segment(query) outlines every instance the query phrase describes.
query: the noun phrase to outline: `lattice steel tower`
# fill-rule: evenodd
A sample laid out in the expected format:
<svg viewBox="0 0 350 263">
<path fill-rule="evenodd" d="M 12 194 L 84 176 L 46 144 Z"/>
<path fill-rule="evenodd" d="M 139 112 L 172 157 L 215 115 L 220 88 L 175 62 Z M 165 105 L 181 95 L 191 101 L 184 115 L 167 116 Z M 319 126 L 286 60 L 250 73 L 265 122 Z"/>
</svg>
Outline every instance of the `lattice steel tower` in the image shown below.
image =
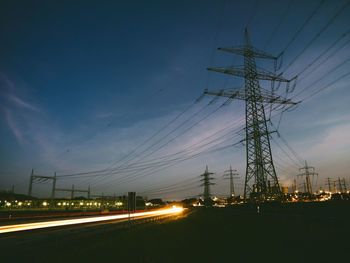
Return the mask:
<svg viewBox="0 0 350 263">
<path fill-rule="evenodd" d="M 247 29 L 245 29 L 245 45 L 241 46 L 226 48 L 217 48 L 221 50 L 239 55 L 243 55 L 244 59 L 244 66 L 238 66 L 207 68 L 214 71 L 244 78 L 244 88 L 222 90 L 218 92 L 210 92 L 206 90 L 204 93 L 219 96 L 227 97 L 231 99 L 245 100 L 246 136 L 246 171 L 244 193 L 245 201 L 249 194 L 251 200 L 262 201 L 275 199 L 281 196 L 281 192 L 272 157 L 269 134 L 265 113 L 264 104 L 297 104 L 287 99 L 275 95 L 270 91 L 263 89 L 259 84 L 259 80 L 263 80 L 285 82 L 289 84 L 290 80 L 284 78 L 279 75 L 257 67 L 255 58 L 271 59 L 275 61 L 275 70 L 278 58 L 270 55 L 253 47 L 250 43 Z"/>
<path fill-rule="evenodd" d="M 318 176 L 318 173 L 315 172 L 315 168 L 310 166 L 308 166 L 306 159 L 305 162 L 305 166 L 301 168 L 299 168 L 300 174 L 297 175 L 301 177 L 305 176 L 306 184 L 307 193 L 311 195 L 313 193 L 312 189 L 312 185 L 310 177 L 312 176 L 314 177 L 315 175 Z M 304 192 L 306 192 L 305 190 Z"/>
<path fill-rule="evenodd" d="M 203 192 L 204 198 L 204 202 L 205 206 L 211 206 L 213 202 L 211 198 L 210 189 L 210 185 L 214 185 L 215 184 L 210 181 L 214 179 L 214 178 L 210 177 L 210 175 L 214 174 L 208 171 L 208 166 L 206 166 L 206 170 L 205 171 L 201 176 L 204 178 L 200 180 L 204 182 L 200 185 L 203 186 L 204 186 L 204 194 Z"/>
</svg>

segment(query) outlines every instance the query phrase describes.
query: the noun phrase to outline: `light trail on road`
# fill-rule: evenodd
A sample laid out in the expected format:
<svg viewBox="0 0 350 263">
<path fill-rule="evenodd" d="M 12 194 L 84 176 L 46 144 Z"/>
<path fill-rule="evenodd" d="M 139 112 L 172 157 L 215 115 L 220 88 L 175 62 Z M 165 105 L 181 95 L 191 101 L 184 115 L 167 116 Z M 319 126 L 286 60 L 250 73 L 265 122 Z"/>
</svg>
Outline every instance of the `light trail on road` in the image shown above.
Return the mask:
<svg viewBox="0 0 350 263">
<path fill-rule="evenodd" d="M 169 208 L 155 211 L 146 212 L 142 212 L 127 214 L 108 216 L 104 216 L 84 218 L 74 219 L 60 220 L 41 222 L 20 224 L 3 226 L 0 226 L 0 234 L 5 233 L 20 231 L 37 229 L 54 227 L 61 226 L 73 225 L 77 224 L 90 223 L 105 221 L 111 220 L 132 218 L 147 217 L 151 217 L 161 215 L 167 215 L 176 214 L 182 212 L 184 208 L 178 207 Z"/>
</svg>

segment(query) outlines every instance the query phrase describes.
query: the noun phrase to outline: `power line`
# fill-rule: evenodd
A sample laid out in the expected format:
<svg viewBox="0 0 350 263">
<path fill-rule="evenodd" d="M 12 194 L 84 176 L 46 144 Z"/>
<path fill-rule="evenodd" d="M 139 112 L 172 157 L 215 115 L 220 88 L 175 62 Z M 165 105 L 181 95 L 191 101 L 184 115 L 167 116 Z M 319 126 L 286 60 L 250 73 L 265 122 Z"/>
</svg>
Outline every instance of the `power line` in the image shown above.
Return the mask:
<svg viewBox="0 0 350 263">
<path fill-rule="evenodd" d="M 153 163 L 144 163 L 141 165 L 157 165 L 171 161 L 175 161 L 179 159 L 179 158 L 169 160 L 169 157 L 174 157 L 179 154 L 185 153 L 190 149 L 189 153 L 190 153 L 197 149 L 203 148 L 203 147 L 211 144 L 219 139 L 221 139 L 225 137 L 231 133 L 231 126 L 235 127 L 234 126 L 239 123 L 242 119 L 240 119 L 233 123 L 235 125 L 230 124 L 229 126 L 225 127 L 206 137 L 194 144 L 190 145 L 183 150 L 178 152 L 174 154 L 167 155 L 163 157 L 152 160 L 160 160 L 158 159 L 164 160 L 164 161 Z M 213 140 L 206 142 L 209 139 L 219 134 L 223 131 L 226 131 L 224 130 L 228 130 L 225 134 L 221 135 L 222 136 L 218 138 L 214 138 Z M 148 168 L 143 166 L 144 167 L 140 167 L 140 169 L 140 170 L 145 171 L 143 170 Z M 135 168 L 135 165 L 131 166 Z M 120 172 L 120 169 L 116 170 Z M 203 144 L 202 145 L 203 142 L 207 143 Z M 137 166 L 136 169 L 139 169 Z"/>
<path fill-rule="evenodd" d="M 103 172 L 107 171 L 116 164 L 124 160 L 137 151 L 137 149 L 141 147 L 151 140 L 168 127 L 175 122 L 184 114 L 191 108 L 193 107 L 193 105 L 197 103 L 202 96 L 201 96 L 192 103 L 176 116 L 169 122 L 156 132 L 150 137 L 137 146 L 131 151 L 126 155 L 120 159 L 119 159 L 113 163 L 113 164 L 106 168 L 105 169 L 92 171 L 79 173 L 65 174 L 57 176 L 59 177 L 67 176 L 78 175 L 91 174 Z"/>
<path fill-rule="evenodd" d="M 278 136 L 287 147 L 289 150 L 301 164 L 302 163 L 302 159 L 303 160 L 294 150 L 287 142 L 282 136 L 280 133 L 280 132 L 277 131 Z"/>
<path fill-rule="evenodd" d="M 272 140 L 278 147 L 279 148 L 280 148 L 285 155 L 289 158 L 296 167 L 298 167 L 299 164 L 292 158 L 290 156 L 279 144 L 276 140 L 272 139 Z"/>
<path fill-rule="evenodd" d="M 183 189 L 183 188 L 191 186 L 191 188 L 192 188 L 194 184 L 198 185 L 198 178 L 191 178 L 191 180 L 188 180 L 177 184 L 171 185 L 170 186 L 165 188 L 155 189 L 156 188 L 146 191 L 140 192 L 140 194 L 144 194 L 153 193 L 162 194 L 174 191 L 174 190 Z"/>
<path fill-rule="evenodd" d="M 146 155 L 138 160 L 139 161 L 145 158 L 146 157 L 150 157 L 149 156 L 163 148 L 171 142 L 173 141 L 184 134 L 188 131 L 190 130 L 201 122 L 206 119 L 213 114 L 219 110 L 223 105 L 222 105 L 210 112 L 202 118 L 186 129 L 182 132 L 171 139 L 157 148 L 153 149 L 147 156 Z M 160 140 L 158 142 L 165 138 L 176 130 L 181 126 L 184 124 L 182 124 L 176 128 Z M 141 154 L 146 152 L 142 150 Z M 156 145 L 157 144 L 153 144 L 152 147 Z M 149 147 L 146 149 L 148 150 L 151 148 Z M 135 159 L 134 157 L 133 159 Z"/>
<path fill-rule="evenodd" d="M 180 157 L 172 159 L 165 159 L 164 161 L 158 162 L 153 166 L 156 167 L 157 167 L 161 165 L 165 165 L 169 162 L 171 162 L 183 159 L 184 158 L 186 158 L 186 154 L 184 157 Z M 208 142 L 203 145 L 200 145 L 196 147 L 198 148 L 203 148 L 203 147 L 211 144 L 217 140 L 218 140 L 218 138 L 214 138 L 212 141 Z M 187 147 L 185 147 L 190 149 L 189 153 L 190 153 L 197 148 L 195 148 L 191 147 L 191 145 Z M 140 169 L 140 171 L 144 172 L 147 167 L 142 168 L 144 169 Z M 222 137 L 220 138 L 224 138 L 228 133 L 229 135 L 230 130 Z M 171 154 L 173 155 L 168 155 L 169 157 L 177 155 L 175 154 Z M 205 138 L 199 142 L 200 143 L 203 141 L 205 141 Z M 121 177 L 123 178 L 116 178 L 120 180 L 121 179 L 126 177 Z M 213 136 L 212 135 L 210 136 L 206 137 L 208 138 Z M 221 143 L 225 142 L 227 140 L 220 142 Z M 184 151 L 181 151 L 177 153 L 181 153 Z M 213 134 L 214 135 L 218 133 L 217 132 Z M 198 143 L 197 143 L 193 145 L 198 145 Z M 150 167 L 148 168 L 152 168 L 154 167 Z M 216 145 L 218 145 L 217 143 Z M 111 173 L 110 175 L 112 175 Z M 151 164 L 152 166 L 152 163 Z"/>
<path fill-rule="evenodd" d="M 313 17 L 318 11 L 321 7 L 325 0 L 321 0 L 317 6 L 314 10 L 304 22 L 297 32 L 296 32 L 292 38 L 285 47 L 280 53 L 281 54 L 283 54 L 295 40 L 301 32 Z"/>
<path fill-rule="evenodd" d="M 180 128 L 190 120 L 196 116 L 208 107 L 211 103 L 210 101 L 209 104 L 206 105 L 192 115 L 185 121 L 183 122 L 175 128 L 173 129 L 158 140 L 154 143 L 149 146 L 145 149 L 137 154 L 132 158 L 128 160 L 128 161 L 121 165 L 122 166 L 127 163 L 148 151 L 158 144 L 164 139 L 168 137 L 168 136 L 172 134 Z M 157 150 L 155 150 L 148 155 L 148 156 L 155 152 Z M 141 157 L 140 161 L 142 159 Z M 156 149 L 158 149 L 157 147 Z"/>
<path fill-rule="evenodd" d="M 316 95 L 322 91 L 330 87 L 336 83 L 337 82 L 346 77 L 350 75 L 350 71 L 346 73 L 339 77 L 333 81 L 329 83 L 320 89 L 315 91 L 315 92 L 304 98 L 303 101 L 307 100 Z"/>
<path fill-rule="evenodd" d="M 208 138 L 212 136 L 212 135 L 216 135 L 219 132 L 228 128 L 230 126 L 226 127 L 225 128 L 220 130 L 217 132 L 216 132 L 210 136 L 206 137 Z M 218 139 L 217 138 L 211 141 L 212 142 L 206 143 L 207 144 L 200 146 L 202 147 L 209 144 L 214 141 Z M 161 168 L 161 170 L 165 168 L 167 168 L 167 164 L 165 163 L 161 166 L 166 166 L 163 168 Z M 205 140 L 207 138 L 204 138 L 204 139 L 199 142 L 201 142 Z M 172 161 L 174 161 L 179 160 L 179 158 L 176 159 Z M 197 156 L 191 156 L 193 157 L 189 157 L 192 158 Z M 238 122 L 242 119 L 240 119 L 236 122 Z M 187 147 L 187 148 L 191 148 L 189 147 L 191 146 Z M 168 160 L 166 161 L 170 161 L 172 160 Z M 122 178 L 118 178 L 119 180 Z M 183 159 L 184 160 L 180 160 L 181 161 L 185 160 Z M 227 133 L 224 135 L 225 136 Z M 200 152 L 199 154 L 201 154 Z M 172 164 L 171 165 L 172 167 Z M 143 170 L 144 172 L 144 169 Z"/>
<path fill-rule="evenodd" d="M 349 29 L 344 33 L 335 41 L 327 48 L 318 56 L 310 63 L 300 71 L 297 75 L 299 76 L 304 73 L 305 73 L 307 69 L 308 69 L 317 61 L 323 56 L 331 49 L 341 40 L 349 33 L 350 33 L 350 29 Z M 335 53 L 339 51 L 342 47 L 348 43 L 350 41 L 347 41 L 341 48 L 337 49 Z"/>
<path fill-rule="evenodd" d="M 125 177 L 119 178 L 115 178 L 114 182 L 117 180 L 126 179 L 128 177 L 129 181 L 122 181 L 118 183 L 123 183 L 130 182 L 130 178 L 131 179 L 134 180 L 138 177 L 142 175 L 142 177 L 144 177 L 165 169 L 170 167 L 176 165 L 181 162 L 196 158 L 201 155 L 203 154 L 207 154 L 215 152 L 224 150 L 238 145 L 242 143 L 242 141 L 235 142 L 237 143 L 222 146 L 217 148 L 214 148 L 215 145 L 208 149 L 204 150 L 201 152 L 193 154 L 187 157 L 180 158 L 174 162 L 169 164 L 169 162 L 158 166 L 159 169 L 153 170 L 146 173 L 140 174 L 135 174 L 129 175 Z"/>
<path fill-rule="evenodd" d="M 167 163 L 164 163 L 163 166 L 168 166 L 167 165 Z M 224 141 L 232 140 L 230 138 L 226 140 Z M 176 161 L 180 159 L 178 158 L 176 159 L 174 160 Z M 131 175 L 133 177 L 135 177 L 135 175 Z M 121 178 L 116 179 L 118 180 L 119 179 L 120 181 Z M 190 159 L 194 157 L 190 157 L 189 157 Z M 168 163 L 170 160 L 167 160 Z M 173 166 L 171 163 L 170 166 Z M 125 177 L 129 177 L 130 177 L 130 175 L 128 176 Z M 188 159 L 186 158 L 182 160 Z M 153 172 L 154 174 L 154 171 L 150 171 Z M 122 178 L 126 178 L 124 177 L 122 177 Z M 180 162 L 182 161 L 181 159 Z M 216 140 L 215 138 L 214 140 Z M 223 143 L 222 141 L 221 143 Z M 201 154 L 200 152 L 199 154 Z M 197 156 L 193 156 L 195 157 Z M 177 164 L 176 162 L 175 164 Z M 164 167 L 166 168 L 168 167 Z"/>
<path fill-rule="evenodd" d="M 335 50 L 330 54 L 322 61 L 315 67 L 305 76 L 299 80 L 299 82 L 304 80 L 306 78 L 310 76 L 311 76 L 312 73 L 316 70 L 322 65 L 328 61 L 329 59 L 334 57 L 336 53 L 337 53 L 341 50 L 347 45 L 350 43 L 350 38 L 349 40 L 343 43 L 339 48 Z"/>
<path fill-rule="evenodd" d="M 159 169 L 142 174 L 142 177 L 144 177 L 155 173 L 170 167 L 176 165 L 181 162 L 196 158 L 197 157 L 203 154 L 207 154 L 215 152 L 224 150 L 235 146 L 241 143 L 242 142 L 238 142 L 236 143 L 208 150 L 204 152 L 198 153 L 183 159 L 176 161 L 178 162 L 167 164 L 165 164 L 159 167 Z M 137 176 L 134 175 L 133 177 L 129 178 L 129 181 L 120 182 L 123 183 L 130 182 L 136 180 L 141 175 Z M 117 178 L 115 179 L 119 179 L 121 178 Z M 114 179 L 113 181 L 115 181 Z"/>
<path fill-rule="evenodd" d="M 290 0 L 284 12 L 281 16 L 279 20 L 279 21 L 274 29 L 271 34 L 264 46 L 263 49 L 266 49 L 268 45 L 269 45 L 273 38 L 276 33 L 281 25 L 288 14 L 292 5 L 293 1 L 294 0 Z"/>
<path fill-rule="evenodd" d="M 331 25 L 334 21 L 346 8 L 350 3 L 350 1 L 347 1 L 336 13 L 335 15 L 331 17 L 331 18 L 321 29 L 308 43 L 302 50 L 302 51 L 298 53 L 298 54 L 287 66 L 283 71 L 286 71 L 307 49 L 312 45 L 314 41 L 316 41 L 321 34 Z"/>
<path fill-rule="evenodd" d="M 345 63 L 348 61 L 346 60 L 345 60 L 333 68 L 325 74 L 324 74 L 317 80 L 305 88 L 304 88 L 296 94 L 291 97 L 290 99 L 294 98 L 302 93 L 307 89 L 308 89 L 313 86 L 319 81 L 330 74 L 331 73 L 339 68 Z M 301 79 L 301 81 L 307 77 L 311 76 L 311 74 L 323 64 L 326 62 L 338 52 L 346 46 L 350 41 L 350 40 L 348 40 L 342 45 L 328 56 L 321 62 L 319 63 L 317 67 L 315 67 L 312 71 L 308 73 L 308 75 Z M 281 114 L 280 115 L 279 121 L 277 126 L 277 130 L 279 129 L 282 118 L 283 112 L 290 109 L 288 107 L 285 111 L 283 106 Z M 343 34 L 339 37 L 341 38 L 348 33 L 348 31 Z M 311 97 L 315 95 L 321 91 L 317 91 L 316 91 L 314 95 L 310 96 Z M 320 90 L 326 89 L 329 85 L 329 84 Z M 345 75 L 340 78 L 342 78 L 346 77 L 346 75 Z M 333 83 L 331 84 L 334 84 L 337 80 Z M 318 59 L 320 57 L 319 55 Z M 277 107 L 273 108 L 276 109 L 276 108 Z"/>
<path fill-rule="evenodd" d="M 294 149 L 290 146 L 286 140 L 281 134 L 278 130 L 277 128 L 276 130 L 276 134 L 277 132 L 278 137 L 286 146 L 289 150 L 296 158 L 296 160 L 298 160 L 302 165 L 304 159 L 299 156 Z M 273 123 L 270 120 L 270 124 L 274 127 Z"/>
<path fill-rule="evenodd" d="M 338 69 L 350 61 L 350 57 L 344 60 L 340 63 L 334 67 L 329 71 L 328 70 L 327 74 L 323 74 L 322 76 L 306 87 L 301 90 L 296 94 L 291 97 L 294 98 L 304 92 L 308 89 L 313 86 L 320 81 L 325 78 Z"/>
<path fill-rule="evenodd" d="M 155 152 L 159 150 L 171 142 L 191 129 L 196 125 L 202 121 L 207 118 L 212 114 L 216 112 L 216 111 L 222 107 L 222 104 L 221 106 L 212 111 L 201 119 L 192 125 L 184 131 L 176 136 L 174 137 L 170 140 L 159 147 L 155 149 L 150 153 L 147 155 L 143 156 L 143 157 L 138 159 L 137 162 L 144 159 L 144 158 L 149 156 L 153 154 Z M 128 167 L 132 165 L 133 164 L 130 164 L 125 167 Z M 131 159 L 135 159 L 135 156 L 134 158 Z M 122 167 L 122 164 L 121 166 L 118 167 Z M 141 152 L 144 153 L 144 152 L 145 151 Z"/>
<path fill-rule="evenodd" d="M 183 185 L 185 183 L 189 183 L 194 181 L 197 182 L 198 178 L 198 176 L 193 177 L 192 175 L 190 178 L 186 178 L 183 180 L 176 182 L 177 183 L 168 184 L 164 186 L 160 186 L 147 189 L 141 192 L 140 193 L 140 194 L 144 194 L 145 193 L 154 191 L 162 189 L 168 189 L 176 186 Z"/>
<path fill-rule="evenodd" d="M 177 120 L 186 112 L 201 98 L 198 98 L 198 99 L 186 108 L 185 109 L 185 110 L 181 112 L 173 119 L 149 138 L 147 139 L 142 143 L 136 147 L 136 148 L 123 158 L 117 162 L 117 163 L 123 160 L 124 160 L 132 154 L 137 151 L 137 149 L 141 147 L 151 140 L 160 133 L 167 128 L 173 123 Z M 114 164 L 109 167 L 113 167 L 116 163 L 114 163 Z M 191 116 L 191 117 L 195 115 L 195 114 Z M 206 107 L 205 105 L 204 109 Z"/>
</svg>

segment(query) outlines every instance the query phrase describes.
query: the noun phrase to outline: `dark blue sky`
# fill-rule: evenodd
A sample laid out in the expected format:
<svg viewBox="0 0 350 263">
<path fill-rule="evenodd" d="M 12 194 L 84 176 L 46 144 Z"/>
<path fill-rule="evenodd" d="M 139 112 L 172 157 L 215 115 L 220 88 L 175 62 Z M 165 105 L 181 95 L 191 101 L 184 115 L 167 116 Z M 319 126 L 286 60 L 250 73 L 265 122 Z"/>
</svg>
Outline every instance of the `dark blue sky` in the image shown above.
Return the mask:
<svg viewBox="0 0 350 263">
<path fill-rule="evenodd" d="M 206 71 L 207 66 L 224 66 L 243 63 L 242 59 L 227 53 L 212 51 L 219 46 L 231 46 L 243 43 L 243 30 L 254 13 L 255 0 L 247 1 L 0 1 L 0 74 L 1 154 L 0 189 L 7 189 L 13 184 L 17 185 L 19 191 L 26 191 L 28 178 L 31 168 L 43 174 L 85 171 L 104 168 L 154 133 L 199 96 L 205 88 L 214 90 L 242 85 L 242 79 L 232 78 L 226 82 L 227 77 Z M 318 147 L 329 147 L 330 134 L 337 134 L 349 126 L 349 91 L 346 87 L 349 80 L 345 78 L 330 92 L 326 92 L 299 106 L 297 110 L 285 115 L 280 129 L 304 159 L 308 158 L 315 167 L 332 157 L 315 157 Z M 249 24 L 250 37 L 254 46 L 276 55 L 283 49 L 320 1 L 277 1 L 258 1 L 255 14 Z M 291 78 L 317 56 L 349 28 L 350 20 L 350 7 L 346 6 L 343 11 L 292 66 L 284 72 L 284 76 Z M 215 171 L 223 170 L 231 164 L 236 164 L 242 176 L 245 172 L 244 148 L 195 160 L 177 170 L 164 170 L 161 175 L 154 175 L 154 182 L 163 181 L 157 178 L 163 176 L 164 182 L 172 182 L 177 174 L 200 174 L 208 161 Z M 288 64 L 347 1 L 324 1 L 320 9 L 284 54 L 284 67 Z M 243 112 L 243 104 L 234 102 L 223 114 L 208 120 L 199 129 L 164 149 L 164 154 L 169 154 L 188 145 L 197 137 L 201 137 L 211 130 L 220 128 L 219 120 L 226 124 Z M 349 47 L 347 45 L 326 63 L 298 85 L 295 94 L 349 56 Z M 306 95 L 346 72 L 347 63 L 332 75 L 316 84 Z M 104 185 L 96 185 L 96 191 L 119 192 L 128 191 L 127 187 L 141 188 L 142 182 L 135 181 L 135 185 L 109 189 Z M 346 162 L 339 157 L 331 164 L 339 166 L 337 175 L 346 177 Z M 346 156 L 350 156 L 349 139 L 339 151 L 337 142 L 331 155 L 344 151 Z M 293 168 L 289 173 L 283 172 L 286 185 L 297 171 Z M 348 35 L 329 52 L 336 49 L 349 39 Z M 328 167 L 322 167 L 325 177 L 330 176 Z M 272 71 L 272 63 L 263 63 L 268 69 Z M 223 194 L 224 186 L 218 189 L 218 194 Z M 81 187 L 86 187 L 88 182 L 80 182 Z M 242 159 L 233 160 L 236 153 Z M 323 122 L 317 126 L 316 120 Z"/>
</svg>

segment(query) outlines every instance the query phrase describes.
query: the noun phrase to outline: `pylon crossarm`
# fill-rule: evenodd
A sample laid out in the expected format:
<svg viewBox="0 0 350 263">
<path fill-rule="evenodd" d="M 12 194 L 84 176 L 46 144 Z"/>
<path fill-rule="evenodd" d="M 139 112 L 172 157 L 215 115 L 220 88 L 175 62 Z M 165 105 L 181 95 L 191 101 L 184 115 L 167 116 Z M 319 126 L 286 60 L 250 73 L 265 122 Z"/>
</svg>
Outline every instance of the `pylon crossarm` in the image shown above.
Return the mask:
<svg viewBox="0 0 350 263">
<path fill-rule="evenodd" d="M 251 134 L 245 139 L 243 139 L 244 141 L 249 140 L 253 140 L 255 138 L 265 136 L 275 132 L 277 131 L 270 131 L 266 133 L 260 133 L 254 134 L 256 133 Z"/>
<path fill-rule="evenodd" d="M 200 185 L 200 186 L 213 185 L 215 185 L 215 183 L 210 183 L 206 182 Z"/>
<path fill-rule="evenodd" d="M 240 77 L 245 77 L 249 74 L 254 74 L 254 78 L 258 80 L 278 81 L 281 82 L 290 82 L 290 80 L 283 78 L 279 75 L 273 73 L 259 68 L 259 71 L 253 72 L 246 72 L 244 68 L 244 66 L 230 66 L 226 67 L 223 67 L 207 68 L 207 70 L 223 73 Z"/>
<path fill-rule="evenodd" d="M 271 93 L 266 92 L 262 92 L 259 96 L 255 96 L 253 97 L 249 94 L 247 94 L 245 90 L 241 89 L 227 89 L 227 90 L 216 92 L 206 90 L 205 89 L 204 94 L 213 95 L 217 96 L 215 98 L 219 96 L 226 97 L 231 99 L 235 99 L 247 101 L 252 100 L 256 101 L 257 100 L 264 103 L 279 104 L 287 104 L 294 105 L 298 104 L 298 102 L 294 102 L 289 99 L 286 99 L 279 96 L 272 96 Z"/>
<path fill-rule="evenodd" d="M 33 175 L 33 179 L 40 179 L 38 178 L 47 179 L 53 179 L 53 177 L 51 176 L 47 176 Z"/>
<path fill-rule="evenodd" d="M 201 181 L 205 181 L 209 179 L 209 180 L 213 180 L 217 178 L 210 177 L 206 177 L 200 180 Z"/>
<path fill-rule="evenodd" d="M 249 45 L 247 46 L 243 46 L 229 47 L 225 48 L 227 47 L 218 48 L 218 50 L 227 51 L 225 52 L 233 53 L 239 55 L 243 55 L 247 52 L 249 52 L 251 56 L 258 58 L 270 59 L 277 60 L 277 57 L 272 56 L 265 52 L 257 49 L 254 47 Z"/>
<path fill-rule="evenodd" d="M 199 176 L 204 176 L 213 174 L 215 173 L 209 172 L 202 174 Z"/>
</svg>

